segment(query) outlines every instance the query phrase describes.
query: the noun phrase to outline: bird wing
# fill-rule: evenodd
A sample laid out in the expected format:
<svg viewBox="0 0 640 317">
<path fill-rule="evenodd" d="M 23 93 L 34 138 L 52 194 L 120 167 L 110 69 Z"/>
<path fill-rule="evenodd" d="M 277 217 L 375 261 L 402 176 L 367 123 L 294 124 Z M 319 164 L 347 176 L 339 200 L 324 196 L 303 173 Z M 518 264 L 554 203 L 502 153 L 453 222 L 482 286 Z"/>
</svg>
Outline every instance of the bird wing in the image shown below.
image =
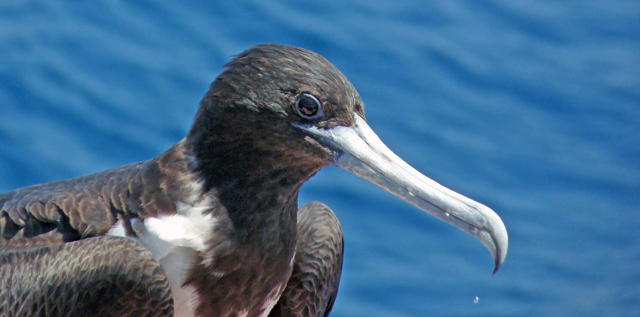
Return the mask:
<svg viewBox="0 0 640 317">
<path fill-rule="evenodd" d="M 278 302 L 271 312 L 269 317 L 282 316 L 328 316 L 336 299 L 341 275 L 344 251 L 343 231 L 337 218 L 330 208 L 319 202 L 311 202 L 300 207 L 298 211 L 298 241 L 292 274 L 285 289 Z"/>
<path fill-rule="evenodd" d="M 65 242 L 106 234 L 117 220 L 128 220 L 134 217 L 146 218 L 156 216 L 160 213 L 175 213 L 175 203 L 166 193 L 162 177 L 165 172 L 162 162 L 155 159 L 127 165 L 91 175 L 31 186 L 0 194 L 0 235 L 4 240 L 40 237 Z"/>
<path fill-rule="evenodd" d="M 173 316 L 173 300 L 167 276 L 151 252 L 138 242 L 122 237 L 105 236 L 117 221 L 122 220 L 126 236 L 136 236 L 131 227 L 134 218 L 148 218 L 176 212 L 175 195 L 183 184 L 175 180 L 186 168 L 179 151 L 170 151 L 152 160 L 127 165 L 87 176 L 31 186 L 0 194 L 0 286 L 0 316 L 58 316 Z"/>
<path fill-rule="evenodd" d="M 136 212 L 138 208 L 127 208 L 134 207 L 131 201 L 132 192 L 136 187 L 132 186 L 143 163 L 136 163 L 109 170 L 96 174 L 26 187 L 6 193 L 0 195 L 0 227 L 1 235 L 5 240 L 14 239 L 39 237 L 66 242 L 88 237 L 103 235 L 107 233 L 116 220 L 117 212 Z"/>
<path fill-rule="evenodd" d="M 173 301 L 169 284 L 163 270 L 150 251 L 137 242 L 123 237 L 103 236 L 66 243 L 52 243 L 48 240 L 34 239 L 6 242 L 0 248 L 0 291 L 0 316 L 173 316 Z"/>
</svg>

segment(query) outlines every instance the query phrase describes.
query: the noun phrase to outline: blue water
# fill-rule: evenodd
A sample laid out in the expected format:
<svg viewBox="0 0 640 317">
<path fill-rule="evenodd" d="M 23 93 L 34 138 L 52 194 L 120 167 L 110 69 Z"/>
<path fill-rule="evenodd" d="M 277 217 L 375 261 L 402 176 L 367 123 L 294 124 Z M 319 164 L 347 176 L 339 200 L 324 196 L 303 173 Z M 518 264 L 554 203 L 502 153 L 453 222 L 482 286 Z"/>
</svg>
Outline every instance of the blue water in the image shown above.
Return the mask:
<svg viewBox="0 0 640 317">
<path fill-rule="evenodd" d="M 324 55 L 346 74 L 363 97 L 369 124 L 393 150 L 420 171 L 447 186 L 492 207 L 503 219 L 511 237 L 505 266 L 493 277 L 490 253 L 475 239 L 339 168 L 326 168 L 302 188 L 301 203 L 320 199 L 335 210 L 346 234 L 346 255 L 342 283 L 333 316 L 373 316 L 640 315 L 640 2 L 636 1 L 399 1 L 333 1 L 300 3 L 296 1 L 129 1 L 73 2 L 50 0 L 46 1 L 4 1 L 0 3 L 0 193 L 22 186 L 82 175 L 153 157 L 186 135 L 199 100 L 229 57 L 257 43 L 274 42 L 305 47 Z"/>
</svg>

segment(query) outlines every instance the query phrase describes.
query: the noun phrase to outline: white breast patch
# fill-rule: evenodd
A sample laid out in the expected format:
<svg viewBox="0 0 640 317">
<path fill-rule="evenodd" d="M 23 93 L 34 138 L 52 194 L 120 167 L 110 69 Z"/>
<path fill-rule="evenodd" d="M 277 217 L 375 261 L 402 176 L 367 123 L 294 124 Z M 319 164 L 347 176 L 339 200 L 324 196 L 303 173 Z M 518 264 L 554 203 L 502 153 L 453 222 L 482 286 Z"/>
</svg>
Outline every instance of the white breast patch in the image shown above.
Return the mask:
<svg viewBox="0 0 640 317">
<path fill-rule="evenodd" d="M 151 251 L 162 267 L 166 274 L 170 283 L 174 299 L 175 316 L 194 316 L 196 308 L 200 300 L 194 287 L 188 286 L 182 287 L 190 269 L 194 266 L 197 253 L 206 250 L 206 243 L 209 239 L 216 222 L 210 214 L 202 215 L 203 207 L 187 208 L 182 204 L 182 213 L 175 215 L 143 219 L 135 218 L 131 219 L 131 227 L 138 237 L 130 237 L 142 244 Z M 118 236 L 126 236 L 122 223 L 118 221 L 107 234 Z"/>
</svg>

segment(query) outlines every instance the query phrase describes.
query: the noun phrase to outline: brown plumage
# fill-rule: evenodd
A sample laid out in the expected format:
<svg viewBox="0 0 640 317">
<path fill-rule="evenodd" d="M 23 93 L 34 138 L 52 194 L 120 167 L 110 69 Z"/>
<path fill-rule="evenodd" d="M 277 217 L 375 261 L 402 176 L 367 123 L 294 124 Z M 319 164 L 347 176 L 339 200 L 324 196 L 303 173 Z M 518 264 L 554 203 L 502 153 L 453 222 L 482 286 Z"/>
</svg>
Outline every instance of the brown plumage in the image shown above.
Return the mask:
<svg viewBox="0 0 640 317">
<path fill-rule="evenodd" d="M 327 206 L 319 202 L 311 202 L 301 207 L 298 211 L 298 238 L 296 254 L 293 271 L 286 288 L 277 304 L 269 316 L 311 316 L 315 317 L 328 316 L 336 299 L 341 275 L 344 251 L 344 242 L 342 229 L 336 216 Z"/>
<path fill-rule="evenodd" d="M 106 234 L 118 219 L 125 220 L 137 217 L 144 218 L 155 217 L 159 214 L 176 214 L 175 203 L 179 196 L 184 195 L 188 183 L 194 181 L 196 177 L 188 174 L 187 162 L 184 152 L 184 142 L 182 141 L 152 160 L 130 164 L 91 175 L 31 186 L 0 194 L 0 237 L 6 240 L 37 237 L 50 239 L 54 241 L 67 242 Z"/>
<path fill-rule="evenodd" d="M 58 244 L 36 239 L 14 241 L 9 245 L 0 245 L 0 316 L 125 316 L 140 317 L 173 316 L 173 301 L 169 285 L 163 270 L 150 252 L 141 244 L 126 238 L 106 236 L 80 240 L 74 242 Z"/>
</svg>

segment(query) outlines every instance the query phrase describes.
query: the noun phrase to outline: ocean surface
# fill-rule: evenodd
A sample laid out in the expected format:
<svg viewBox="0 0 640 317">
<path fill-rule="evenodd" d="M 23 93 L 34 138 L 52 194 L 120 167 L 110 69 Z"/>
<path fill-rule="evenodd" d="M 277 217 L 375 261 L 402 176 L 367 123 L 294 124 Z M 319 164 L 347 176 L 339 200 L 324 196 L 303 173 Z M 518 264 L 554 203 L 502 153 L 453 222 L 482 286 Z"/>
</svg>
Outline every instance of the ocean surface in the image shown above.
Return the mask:
<svg viewBox="0 0 640 317">
<path fill-rule="evenodd" d="M 339 217 L 345 233 L 346 252 L 341 288 L 332 316 L 640 316 L 640 1 L 500 1 L 496 0 L 452 1 L 103 1 L 0 1 L 0 193 L 32 184 L 79 176 L 156 156 L 186 135 L 200 99 L 230 57 L 255 44 L 271 42 L 300 46 L 318 52 L 334 63 L 352 82 L 364 100 L 368 123 L 388 146 L 417 169 L 442 184 L 491 207 L 503 218 L 509 233 L 509 251 L 502 269 L 492 277 L 493 262 L 487 249 L 474 238 L 335 166 L 323 170 L 302 188 L 300 204 L 317 199 L 329 205 Z"/>
</svg>

